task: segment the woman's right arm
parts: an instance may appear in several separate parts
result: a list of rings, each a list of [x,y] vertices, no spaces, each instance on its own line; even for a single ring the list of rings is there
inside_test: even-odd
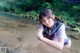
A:
[[[43,38],[43,29],[38,29],[37,35],[40,40]]]

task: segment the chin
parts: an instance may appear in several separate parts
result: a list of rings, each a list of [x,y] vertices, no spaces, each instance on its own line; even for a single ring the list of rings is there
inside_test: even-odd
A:
[[[47,27],[52,28],[50,27],[53,27],[48,25]]]
[[[47,26],[50,28],[52,26]]]

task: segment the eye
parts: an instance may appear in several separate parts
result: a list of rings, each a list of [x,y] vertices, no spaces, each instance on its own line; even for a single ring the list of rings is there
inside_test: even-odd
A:
[[[49,18],[51,17],[47,18],[48,20],[52,18]]]
[[[51,19],[49,17],[46,19]]]
[[[41,20],[42,23],[46,22],[44,21],[46,20]]]
[[[45,20],[42,20],[43,23]]]

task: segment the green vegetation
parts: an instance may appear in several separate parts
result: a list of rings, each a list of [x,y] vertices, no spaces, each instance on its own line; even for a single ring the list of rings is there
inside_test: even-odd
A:
[[[0,0],[0,11],[3,12],[8,12],[13,13],[22,17],[29,18],[31,17],[31,19],[35,19],[34,18],[38,19],[38,14],[41,9],[45,8],[49,8],[53,10],[55,14],[61,18],[63,22],[67,22],[65,23],[71,26],[74,26],[76,22],[80,23],[80,2],[76,2],[76,0],[74,3],[74,0],[72,0],[73,2],[65,0]]]

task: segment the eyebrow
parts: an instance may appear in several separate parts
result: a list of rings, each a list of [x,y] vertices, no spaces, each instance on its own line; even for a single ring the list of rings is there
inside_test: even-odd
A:
[[[44,19],[40,20],[43,21],[44,21]]]

